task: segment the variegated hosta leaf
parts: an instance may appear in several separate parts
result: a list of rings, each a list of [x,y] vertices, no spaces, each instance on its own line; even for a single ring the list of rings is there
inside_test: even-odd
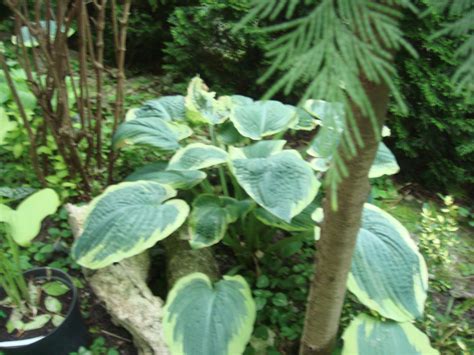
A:
[[[348,289],[357,296],[360,302],[387,318],[402,322],[412,320],[422,315],[427,294],[427,286],[428,276],[425,262],[416,245],[403,225],[390,215],[376,206],[366,203],[364,206],[361,229],[360,229],[352,261],[352,267],[348,280]]]
[[[274,154],[282,151],[287,140],[264,140],[245,147],[239,148],[230,147],[231,159],[241,159],[262,158],[266,158]]]
[[[185,98],[185,104],[187,117],[192,121],[199,123],[204,123],[213,125],[222,123],[229,117],[232,101],[230,97],[220,97],[217,101],[215,98],[216,92],[209,92],[208,88],[200,77],[196,77],[191,80],[187,90],[187,95]]]
[[[242,143],[249,139],[240,134],[237,130],[234,125],[231,121],[227,121],[220,125],[217,131],[217,137],[220,142],[225,145],[234,145]]]
[[[391,175],[395,174],[399,171],[399,167],[395,157],[393,154],[385,144],[381,142],[379,145],[374,162],[373,163],[369,172],[369,178],[375,178],[379,177],[383,175]],[[316,171],[324,172],[328,170],[331,162],[331,157],[325,158],[318,157],[311,160],[310,163],[311,167]]]
[[[142,107],[129,110],[126,119],[128,121],[138,118],[151,117],[168,121],[182,121],[186,119],[184,101],[184,96],[180,95],[176,95],[174,96],[166,96],[147,101]]]
[[[168,166],[168,170],[198,170],[220,164],[226,162],[228,155],[226,151],[211,145],[207,145],[200,143],[192,143],[177,151],[171,159]]]
[[[45,217],[54,213],[59,206],[60,202],[57,193],[53,190],[48,188],[39,191],[33,194],[20,203],[16,210],[12,209],[5,205],[0,204],[0,223],[4,222],[8,231],[16,243],[22,246],[27,246],[37,235],[40,231],[42,222]]]
[[[39,45],[39,43],[36,36],[32,35],[32,34],[27,26],[22,26],[20,29],[20,34],[22,42],[25,47],[35,47]],[[55,40],[57,31],[57,25],[56,21],[51,21],[53,20],[48,21],[40,20],[39,23],[39,28],[46,36],[49,32],[50,41],[52,42]],[[70,37],[75,31],[71,26],[67,33],[67,37]],[[14,45],[18,44],[18,40],[16,36],[12,36],[11,40]],[[63,24],[61,27],[61,32],[64,33],[66,29]]]
[[[438,351],[431,347],[428,337],[422,332],[409,322],[400,323],[392,321],[381,321],[369,316],[365,314],[359,314],[350,324],[342,336],[344,343],[342,355],[418,355],[439,355]]]
[[[159,148],[164,151],[176,151],[180,146],[179,141],[190,136],[193,132],[190,128],[184,125],[166,121],[155,117],[137,117],[135,119],[122,123],[114,134],[113,143],[114,148],[119,148],[128,145],[148,145]]]
[[[289,105],[285,105],[277,101],[270,100],[268,101],[257,101],[243,105],[235,105],[230,118],[241,135],[255,140],[259,140],[266,136],[281,132],[293,124],[297,119],[295,112],[295,108]]]
[[[382,142],[379,145],[374,162],[373,163],[369,172],[369,178],[376,178],[385,175],[392,175],[397,173],[400,169],[395,157],[388,147]]]
[[[242,215],[248,212],[254,206],[251,200],[240,201],[227,197],[219,197],[208,194],[204,194],[199,196],[195,199],[189,221],[190,243],[191,247],[195,249],[206,247],[217,243],[223,239],[226,233],[228,224],[234,222]]]
[[[256,307],[247,282],[240,276],[224,276],[224,279],[213,284],[206,275],[199,273],[194,273],[178,280],[168,295],[164,311],[163,327],[165,340],[172,354],[197,355],[235,355],[243,353],[251,335],[256,315]]]
[[[297,120],[289,127],[295,130],[301,130],[310,131],[314,129],[315,129],[318,124],[318,121],[310,114],[304,109],[297,106],[296,111],[296,116]]]
[[[281,219],[277,217],[268,211],[262,208],[259,208],[254,211],[256,217],[263,223],[267,225],[288,231],[293,232],[314,231],[315,224],[312,218],[312,214],[315,210],[319,204],[314,201],[307,206],[304,210],[293,218],[290,224]]]
[[[98,269],[138,254],[151,247],[158,241],[167,237],[183,224],[189,212],[189,206],[182,200],[167,200],[177,195],[176,191],[169,186],[149,181],[139,181],[135,182],[124,182],[107,188],[104,193],[92,201],[83,232],[73,245],[72,254],[79,264],[91,269]]]
[[[321,126],[313,141],[312,141],[308,150],[308,154],[318,158],[330,158],[339,144],[340,138],[345,126],[345,117],[343,104],[337,103],[333,103],[320,100],[308,100],[305,105],[305,109],[310,113],[321,120]]]
[[[235,105],[247,105],[252,103],[255,101],[251,98],[246,96],[240,95],[232,95],[230,97],[232,101]]]
[[[314,200],[320,185],[308,163],[304,161],[298,152],[293,150],[281,150],[285,141],[263,141],[242,149],[231,147],[229,165],[240,186],[261,206],[276,216],[289,223],[293,217],[297,215]]]
[[[194,187],[206,178],[206,173],[196,170],[179,171],[173,170],[167,170],[168,163],[163,161],[152,163],[139,168],[126,178],[125,181],[129,181],[148,180],[171,186],[172,188],[185,190]]]

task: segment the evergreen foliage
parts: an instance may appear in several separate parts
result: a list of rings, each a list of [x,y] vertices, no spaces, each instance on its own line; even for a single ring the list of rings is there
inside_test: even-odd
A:
[[[232,33],[232,28],[249,10],[249,1],[233,0],[220,1],[214,0],[199,0],[197,5],[176,7],[174,11],[169,18],[170,29],[172,40],[168,41],[165,46],[164,71],[171,76],[172,81],[179,84],[174,87],[175,91],[183,91],[191,78],[198,74],[210,85],[218,91],[225,93],[234,92],[240,93],[244,92],[256,96],[261,95],[255,83],[262,72],[264,55],[263,48],[267,41],[267,36],[256,32],[252,23],[245,26],[237,33]]]
[[[440,30],[432,37],[437,38],[443,35],[449,35],[455,38],[462,38],[462,40],[456,49],[454,53],[455,58],[459,60],[460,64],[452,77],[454,83],[456,83],[456,93],[460,93],[464,91],[469,95],[474,94],[474,2],[471,0],[438,0],[430,2],[430,5],[442,15],[447,15],[450,20],[444,24],[443,29]]]
[[[454,188],[474,182],[474,121],[471,116],[474,111],[474,102],[469,102],[465,95],[457,94],[456,84],[450,81],[456,67],[460,67],[461,60],[456,56],[456,50],[465,40],[461,37],[440,37],[432,40],[432,34],[440,31],[445,20],[441,14],[428,13],[421,18],[411,13],[407,13],[401,25],[409,41],[419,51],[420,57],[416,59],[402,52],[398,54],[396,64],[399,76],[398,84],[409,109],[405,114],[392,105],[388,124],[392,130],[392,136],[389,140],[390,145],[394,147],[404,175],[409,178],[421,182],[424,186],[440,189]],[[423,12],[427,7],[427,0],[418,4]]]
[[[369,117],[377,136],[382,128],[377,126],[374,113],[360,79],[363,76],[375,83],[384,83],[388,85],[397,104],[403,113],[407,110],[394,79],[396,71],[392,63],[394,51],[405,48],[414,56],[416,51],[404,40],[398,21],[402,16],[402,9],[417,10],[408,0],[371,1],[367,0],[356,1],[348,0],[321,0],[304,15],[295,14],[295,9],[302,4],[308,5],[313,2],[298,0],[254,0],[253,8],[236,29],[237,30],[253,19],[274,19],[284,12],[288,21],[267,27],[264,32],[279,34],[278,38],[267,45],[267,52],[272,64],[259,81],[266,81],[280,71],[284,73],[272,86],[265,96],[270,97],[281,90],[286,94],[290,93],[296,84],[302,81],[307,84],[301,100],[314,98],[345,103],[347,118],[347,125],[352,126],[356,137],[352,137],[350,129],[344,131],[341,145],[346,156],[355,156],[355,145],[364,146],[351,113],[350,103],[354,103],[364,115]],[[333,153],[332,167],[329,171],[326,182],[335,193],[338,183],[348,174],[342,158],[336,149]],[[333,201],[333,207],[337,207],[337,201]]]

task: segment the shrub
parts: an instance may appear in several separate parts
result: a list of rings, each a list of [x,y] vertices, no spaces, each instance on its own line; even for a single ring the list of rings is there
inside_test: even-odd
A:
[[[253,26],[249,25],[236,33],[231,32],[233,25],[239,21],[249,10],[249,1],[229,0],[224,1],[208,0],[200,0],[197,6],[176,7],[169,19],[172,41],[167,42],[165,46],[164,70],[171,75],[173,81],[180,84],[174,87],[182,92],[191,78],[198,73],[213,87],[224,93],[235,92],[240,93],[244,92],[253,96],[258,96],[262,93],[257,89],[256,81],[261,74],[264,62],[263,55],[263,48],[267,40],[265,35],[255,33]]]
[[[420,18],[413,14],[407,13],[402,26],[409,41],[418,51],[420,57],[416,58],[401,52],[397,61],[400,87],[409,108],[406,114],[402,114],[393,106],[390,111],[390,127],[393,133],[391,145],[395,148],[404,176],[418,181],[428,187],[436,187],[437,191],[458,188],[474,182],[474,121],[471,116],[474,111],[474,102],[455,94],[455,87],[450,80],[453,72],[459,64],[452,55],[463,39],[445,37],[430,41],[430,36],[441,28],[445,18],[432,14]]]

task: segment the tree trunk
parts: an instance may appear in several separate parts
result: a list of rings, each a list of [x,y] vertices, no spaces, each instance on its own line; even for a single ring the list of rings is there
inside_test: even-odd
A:
[[[361,220],[363,205],[367,200],[370,187],[368,177],[368,173],[376,154],[378,144],[378,140],[369,118],[364,116],[353,104],[352,111],[364,143],[364,147],[358,147],[356,156],[349,160],[340,148],[340,154],[344,158],[349,176],[342,179],[338,186],[337,193],[338,208],[335,212],[331,207],[331,193],[324,202],[324,217],[320,240],[317,244],[316,261],[316,273],[311,285],[307,306],[304,330],[300,348],[300,354],[331,354],[336,340],[339,322],[345,295],[347,278],[350,270],[352,256]],[[370,83],[366,80],[362,80],[366,92],[371,102],[380,127],[383,126],[387,108],[389,95],[389,90],[386,85]]]

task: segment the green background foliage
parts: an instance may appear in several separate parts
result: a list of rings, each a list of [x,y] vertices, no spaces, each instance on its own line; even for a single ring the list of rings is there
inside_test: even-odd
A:
[[[454,51],[462,42],[462,38],[445,37],[429,39],[435,32],[440,30],[446,20],[444,16],[429,14],[420,19],[414,14],[407,12],[401,25],[409,42],[415,47],[419,54],[419,58],[414,58],[402,51],[398,54],[396,63],[399,76],[398,85],[408,107],[407,113],[402,113],[392,105],[387,123],[392,130],[392,135],[389,139],[389,144],[394,150],[401,167],[401,175],[408,179],[420,182],[426,187],[453,191],[474,182],[474,102],[455,94],[455,87],[450,79],[456,67],[460,62],[454,58]],[[425,8],[427,0],[418,4]]]

